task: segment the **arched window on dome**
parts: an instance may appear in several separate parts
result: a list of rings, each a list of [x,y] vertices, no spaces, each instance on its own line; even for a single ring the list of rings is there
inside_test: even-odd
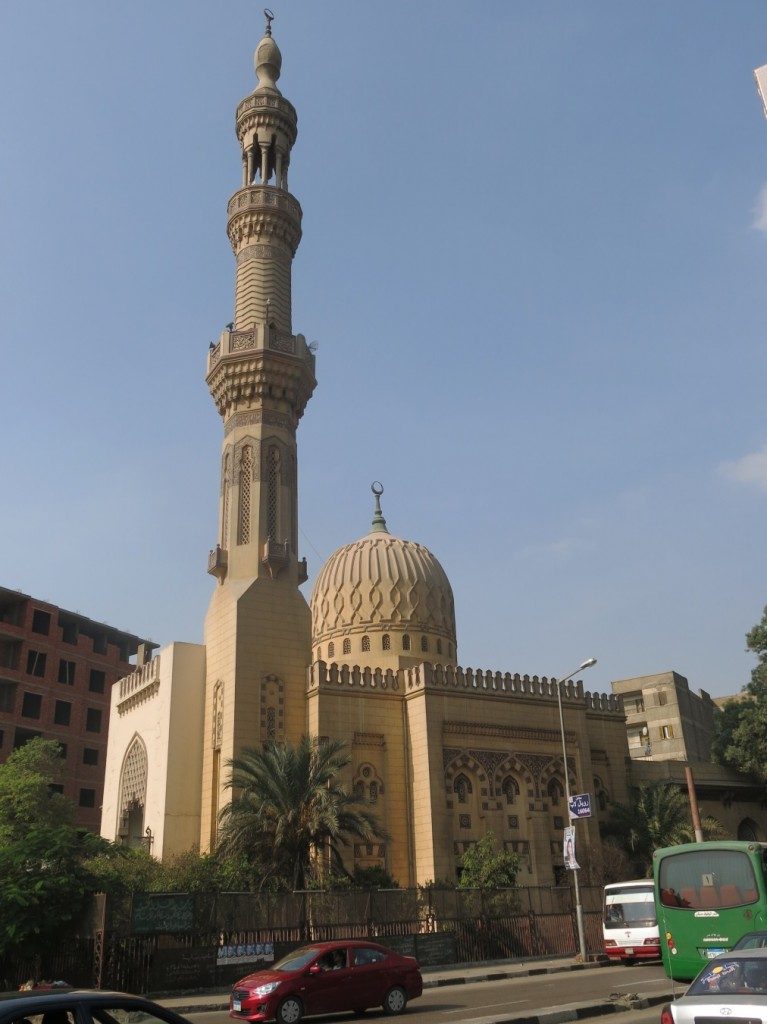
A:
[[[343,641],[342,653],[346,655],[351,653],[351,642],[350,638],[345,638]]]
[[[462,773],[455,778],[453,786],[453,790],[458,799],[458,803],[467,803],[469,795],[472,793],[472,786],[470,781],[466,775]]]
[[[382,651],[390,651],[391,647],[391,642],[389,634],[383,634],[382,639]]]
[[[421,652],[428,652],[429,646],[428,639],[425,635],[421,635],[420,646]]]
[[[332,659],[335,655],[335,646],[333,642],[330,642],[328,646],[328,657]]]
[[[436,644],[436,651],[438,655],[442,655],[442,643],[441,639],[437,639]]]
[[[321,660],[322,658],[322,647],[318,645],[317,652],[317,660]]]
[[[402,641],[402,649],[405,651],[411,651],[411,637],[407,634],[403,634]]]
[[[361,642],[361,650],[364,652],[369,652],[371,648],[370,639],[369,635],[363,635]]]
[[[371,803],[377,803],[378,799],[378,785],[375,781],[370,783],[369,792],[369,798]]]

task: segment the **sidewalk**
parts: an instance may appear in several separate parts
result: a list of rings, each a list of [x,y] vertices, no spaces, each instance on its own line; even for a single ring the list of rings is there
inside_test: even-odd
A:
[[[424,989],[558,973],[606,968],[613,965],[608,961],[598,961],[585,964],[574,963],[570,957],[544,959],[493,961],[480,964],[467,964],[436,968],[422,967]],[[161,996],[155,998],[156,1002],[183,1015],[228,1010],[229,988],[211,992]],[[501,1020],[482,1018],[480,1024],[502,1024]],[[557,1017],[562,1021],[579,1019],[589,1014],[581,1013],[572,1017]],[[517,1018],[504,1016],[502,1021],[523,1020],[533,1020],[533,1018]],[[594,1015],[607,1012],[597,1009]],[[625,1004],[619,1008],[627,1009]]]

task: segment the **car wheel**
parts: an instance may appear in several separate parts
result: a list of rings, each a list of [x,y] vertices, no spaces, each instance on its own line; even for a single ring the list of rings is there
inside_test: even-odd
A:
[[[407,1002],[407,996],[403,988],[399,987],[393,987],[386,994],[383,1004],[383,1008],[386,1014],[391,1015],[397,1015],[404,1012]]]
[[[303,1015],[303,1008],[300,1000],[293,996],[288,996],[279,1005],[276,1014],[276,1019],[279,1024],[298,1024]]]

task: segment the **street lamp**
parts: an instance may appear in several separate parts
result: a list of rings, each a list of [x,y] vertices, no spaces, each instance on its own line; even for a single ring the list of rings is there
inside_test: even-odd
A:
[[[579,673],[593,666],[597,663],[597,658],[590,658],[582,663],[569,674],[557,681],[557,694],[562,750],[567,816],[568,823],[572,825],[575,819],[570,819],[570,790],[567,763],[565,734],[562,701],[562,685]],[[576,909],[576,917],[581,960],[585,965],[586,959],[586,951],[583,918],[578,879],[578,870],[574,868],[573,873]]]

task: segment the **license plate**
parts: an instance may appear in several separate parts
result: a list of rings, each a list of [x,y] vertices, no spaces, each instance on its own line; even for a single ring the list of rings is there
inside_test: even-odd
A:
[[[705,950],[705,956],[709,959],[715,958],[717,956],[725,952],[725,948],[710,948]]]
[[[232,1007],[233,1011],[237,1012],[241,1012],[241,1001],[238,999],[232,999]]]
[[[626,947],[624,951],[626,955],[633,955],[634,953],[634,948],[632,947]]]

